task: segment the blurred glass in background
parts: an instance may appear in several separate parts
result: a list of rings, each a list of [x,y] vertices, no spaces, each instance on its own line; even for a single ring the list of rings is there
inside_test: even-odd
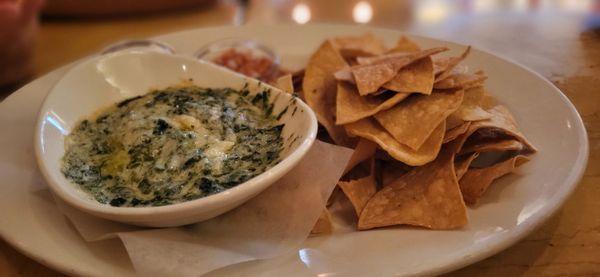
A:
[[[33,72],[32,64],[34,44],[37,33],[38,25],[37,17],[44,0],[0,0],[0,86],[5,86],[14,84],[30,76]]]

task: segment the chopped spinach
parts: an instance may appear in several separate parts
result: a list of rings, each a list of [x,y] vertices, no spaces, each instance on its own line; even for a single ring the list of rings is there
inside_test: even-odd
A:
[[[240,92],[232,89],[213,89],[192,86],[162,89],[122,101],[103,112],[94,120],[84,119],[77,125],[67,139],[62,171],[67,178],[86,191],[99,202],[118,207],[162,206],[191,200],[217,193],[240,184],[263,172],[278,162],[283,145],[282,133],[283,125],[276,125],[278,120],[287,112],[287,108],[274,116],[269,90],[251,96],[246,86]]]

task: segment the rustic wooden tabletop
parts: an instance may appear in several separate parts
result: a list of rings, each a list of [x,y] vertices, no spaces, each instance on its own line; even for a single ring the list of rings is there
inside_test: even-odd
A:
[[[519,62],[535,70],[558,86],[576,106],[584,121],[590,141],[590,156],[587,170],[578,188],[562,208],[539,229],[522,241],[495,256],[450,274],[459,276],[572,275],[600,275],[600,178],[600,1],[575,0],[571,1],[512,0],[408,1],[383,0],[379,1],[334,1],[254,0],[246,1],[224,0],[185,10],[158,14],[90,19],[42,19],[34,59],[37,76],[98,50],[106,45],[124,38],[140,38],[183,29],[223,25],[323,22],[368,24],[466,43],[494,51]],[[62,275],[24,256],[0,240],[0,276],[59,276]]]

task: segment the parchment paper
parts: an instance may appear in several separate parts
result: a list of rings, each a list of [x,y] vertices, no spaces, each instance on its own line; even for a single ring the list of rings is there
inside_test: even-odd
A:
[[[123,242],[138,274],[144,276],[198,276],[225,266],[251,260],[272,258],[293,251],[297,251],[302,242],[306,239],[343,171],[346,164],[352,153],[350,149],[316,141],[311,149],[297,167],[262,193],[241,206],[223,215],[207,221],[182,227],[157,229],[136,227],[97,218],[74,209],[57,199],[57,203],[62,212],[67,216],[85,240],[90,241],[119,237]]]

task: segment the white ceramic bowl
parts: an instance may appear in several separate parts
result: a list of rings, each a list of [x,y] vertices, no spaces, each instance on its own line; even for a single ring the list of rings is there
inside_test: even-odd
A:
[[[280,90],[215,65],[186,57],[147,51],[125,51],[89,59],[74,67],[52,89],[45,100],[39,112],[35,138],[36,158],[41,171],[54,194],[70,205],[93,215],[108,219],[142,226],[163,227],[184,225],[212,218],[236,207],[259,193],[280,178],[294,167],[308,151],[315,139],[317,130],[317,121],[315,115],[307,105],[299,99],[292,101],[293,96]],[[115,207],[97,202],[75,184],[66,179],[61,172],[61,159],[64,154],[64,139],[79,120],[103,108],[127,98],[146,93],[150,90],[176,85],[189,80],[200,87],[241,89],[247,84],[251,95],[270,88],[275,115],[290,105],[297,107],[295,113],[292,106],[278,121],[285,124],[282,133],[284,144],[281,162],[265,172],[235,187],[214,195],[182,203],[157,207]]]

